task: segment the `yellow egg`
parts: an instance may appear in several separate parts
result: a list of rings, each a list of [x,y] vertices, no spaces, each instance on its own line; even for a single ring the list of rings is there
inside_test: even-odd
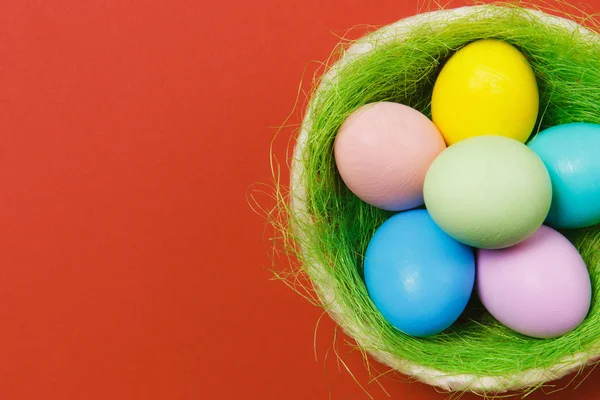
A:
[[[506,136],[525,143],[536,124],[539,105],[539,94],[534,72],[522,53],[510,44],[497,40],[487,39],[477,41],[469,44],[455,53],[441,70],[434,87],[432,101],[432,119],[439,129],[448,145],[473,136],[490,135]]]

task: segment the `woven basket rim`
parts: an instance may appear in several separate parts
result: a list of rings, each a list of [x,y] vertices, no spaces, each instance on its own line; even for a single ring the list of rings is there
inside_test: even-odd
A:
[[[338,70],[359,57],[392,40],[401,40],[403,34],[412,27],[427,23],[441,23],[476,14],[480,16],[491,10],[503,7],[491,5],[478,5],[432,11],[412,16],[383,27],[361,38],[346,50],[342,56],[322,77],[304,117],[294,149],[291,168],[291,213],[294,218],[302,219],[303,224],[311,225],[306,208],[306,190],[302,183],[303,168],[302,155],[309,135],[312,107],[322,88],[334,79]],[[451,375],[445,372],[412,363],[385,352],[368,350],[368,353],[378,361],[401,373],[412,377],[424,383],[449,391],[467,391],[485,393],[501,393],[506,391],[527,389],[565,376],[584,367],[600,358],[600,348],[594,348],[590,352],[574,354],[563,359],[548,369],[530,369],[511,376],[496,376],[482,377],[466,374]],[[313,264],[306,267],[311,270],[311,275],[320,277],[311,281],[321,302],[328,305],[327,311],[332,318],[360,347],[364,347],[360,327],[351,326],[351,322],[344,318],[340,305],[336,303],[332,281],[323,265]],[[569,19],[548,14],[534,9],[522,8],[520,12],[527,13],[532,17],[542,19],[548,24],[579,32],[588,40],[598,40],[600,36]],[[291,226],[297,236],[301,237],[305,234],[295,226]],[[300,252],[304,254],[307,250],[301,247]]]

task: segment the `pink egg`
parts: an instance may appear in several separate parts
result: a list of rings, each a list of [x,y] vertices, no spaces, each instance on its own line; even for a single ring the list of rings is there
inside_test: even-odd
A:
[[[575,329],[585,318],[589,310],[591,298],[591,282],[585,263],[575,247],[561,234],[546,226],[542,226],[527,240],[515,246],[500,250],[479,250],[477,261],[477,286],[482,303],[495,318],[508,327],[525,335],[541,338],[548,338],[562,335]]]
[[[423,183],[428,168],[437,155],[445,149],[445,143],[439,131],[429,119],[418,111],[405,105],[389,102],[380,102],[365,105],[349,116],[340,128],[336,139],[334,152],[338,169],[343,180],[352,192],[365,202],[382,209],[393,211],[401,211],[423,205]]]

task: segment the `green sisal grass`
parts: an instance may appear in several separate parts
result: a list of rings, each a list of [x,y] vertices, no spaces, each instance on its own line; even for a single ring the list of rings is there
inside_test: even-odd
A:
[[[529,338],[512,331],[494,320],[475,299],[458,322],[445,332],[429,338],[415,338],[403,334],[389,325],[375,308],[368,295],[362,277],[362,258],[372,234],[391,214],[368,205],[357,198],[345,186],[337,173],[333,153],[333,145],[337,130],[348,115],[365,103],[380,101],[393,101],[411,106],[430,116],[430,103],[433,85],[440,68],[455,51],[471,41],[486,38],[498,38],[514,45],[526,55],[536,74],[540,91],[540,113],[537,130],[564,123],[579,121],[600,123],[600,41],[585,41],[582,36],[560,28],[549,26],[520,12],[517,7],[498,7],[487,20],[474,20],[470,17],[450,23],[442,29],[437,24],[417,27],[408,33],[403,40],[384,45],[340,70],[334,84],[322,88],[313,100],[307,146],[301,157],[305,170],[302,184],[306,186],[308,194],[307,202],[312,221],[310,228],[302,218],[293,219],[291,224],[307,233],[305,238],[294,237],[291,229],[285,228],[290,251],[297,247],[299,239],[306,252],[297,254],[301,260],[298,271],[289,279],[298,281],[298,273],[305,274],[314,281],[323,277],[311,276],[310,264],[316,262],[327,266],[328,277],[334,281],[335,299],[345,311],[343,317],[359,325],[375,339],[364,344],[366,349],[384,351],[411,362],[451,374],[471,374],[479,376],[507,376],[533,368],[546,368],[575,353],[595,351],[599,343],[600,329],[600,299],[595,295],[589,316],[576,330],[559,338],[542,340]],[[600,293],[600,228],[565,233],[580,250],[591,272],[594,294]],[[287,213],[289,206],[283,202],[279,206]]]

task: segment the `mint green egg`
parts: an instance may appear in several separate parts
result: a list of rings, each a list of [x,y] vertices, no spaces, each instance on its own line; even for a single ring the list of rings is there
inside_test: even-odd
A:
[[[424,194],[425,204],[431,216],[441,229],[460,242],[474,247],[490,249],[505,248],[521,242],[528,238],[541,226],[549,212],[552,198],[552,188],[549,174],[542,160],[524,144],[516,140],[499,136],[479,136],[464,140],[449,147],[436,158],[427,172],[424,184]]]

